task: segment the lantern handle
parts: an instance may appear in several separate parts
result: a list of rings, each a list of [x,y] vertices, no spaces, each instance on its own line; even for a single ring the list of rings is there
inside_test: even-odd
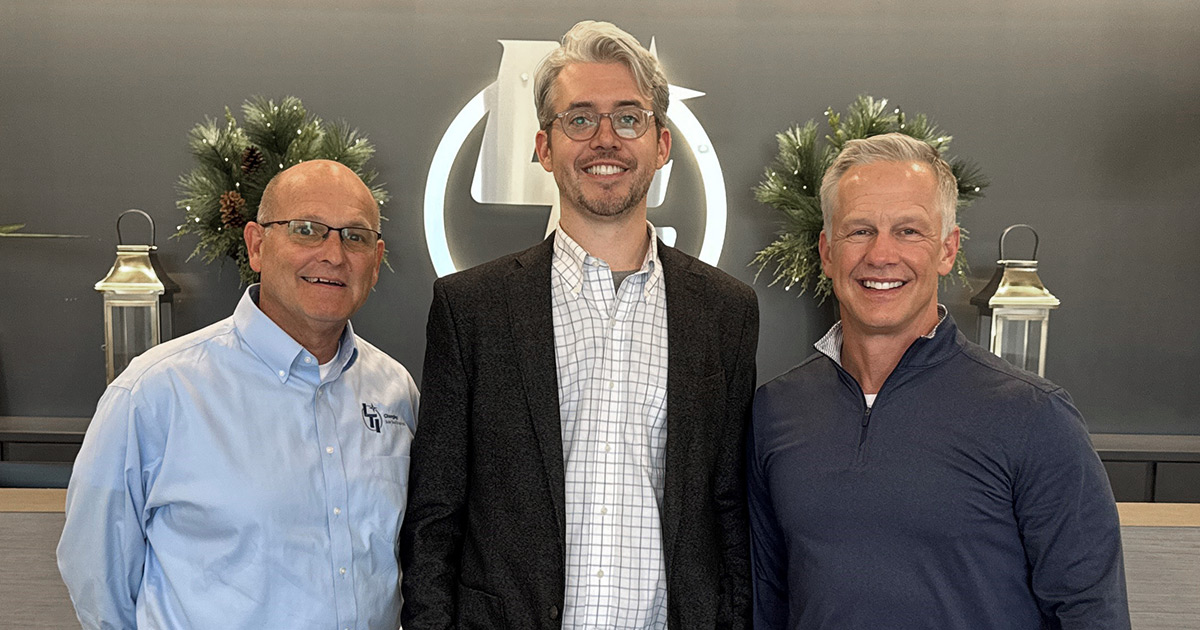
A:
[[[1025,224],[1015,224],[1006,228],[1001,235],[999,242],[999,260],[1008,260],[1004,253],[1004,241],[1011,231],[1018,228],[1026,228],[1033,233],[1034,239],[1034,247],[1031,259],[1037,261],[1037,252],[1039,240],[1037,232],[1031,225]]]
[[[155,225],[151,216],[147,213],[139,209],[129,209],[119,214],[116,227],[118,239],[118,245],[123,245],[123,242],[120,229],[121,220],[127,215],[131,213],[136,213],[141,215],[150,223],[151,239],[151,247],[156,249]]]

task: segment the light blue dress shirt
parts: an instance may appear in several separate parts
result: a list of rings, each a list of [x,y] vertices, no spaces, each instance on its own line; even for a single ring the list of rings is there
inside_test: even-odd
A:
[[[348,323],[338,353],[323,381],[315,358],[258,309],[256,284],[247,290],[231,318],[156,347],[134,360],[103,394],[76,461],[67,496],[66,523],[58,549],[58,565],[84,628],[396,630],[399,607],[397,537],[405,507],[410,444],[416,427],[418,391],[407,370],[375,347],[356,337]]]

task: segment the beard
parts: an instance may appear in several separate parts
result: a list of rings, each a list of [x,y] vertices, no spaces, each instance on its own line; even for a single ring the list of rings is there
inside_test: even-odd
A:
[[[655,170],[639,170],[636,160],[629,163],[622,159],[623,164],[633,176],[629,183],[628,191],[623,196],[617,191],[606,187],[599,194],[590,196],[584,194],[578,178],[573,172],[569,182],[559,182],[560,188],[575,206],[594,216],[603,217],[616,217],[626,213],[640,204],[645,200],[654,176]],[[594,154],[587,157],[591,160],[599,156]]]

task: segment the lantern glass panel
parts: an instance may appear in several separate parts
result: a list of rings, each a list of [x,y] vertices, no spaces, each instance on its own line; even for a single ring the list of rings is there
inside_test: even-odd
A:
[[[158,321],[157,304],[124,304],[117,302],[109,302],[109,329],[112,336],[109,347],[112,364],[112,377],[120,374],[136,356],[156,345]]]
[[[170,340],[174,338],[173,329],[173,317],[172,304],[169,294],[164,296],[159,302],[160,334],[159,342]]]
[[[977,342],[980,346],[989,347],[990,343],[992,323],[992,318],[990,314],[981,314],[978,318],[978,329]]]
[[[994,312],[991,351],[1016,366],[1044,377],[1045,346],[1049,309],[1045,308],[997,308]]]

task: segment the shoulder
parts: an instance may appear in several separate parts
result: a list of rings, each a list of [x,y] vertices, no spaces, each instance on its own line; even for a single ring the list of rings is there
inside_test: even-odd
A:
[[[977,345],[964,339],[962,343],[962,351],[947,367],[957,374],[960,389],[967,395],[979,396],[982,403],[995,408],[1008,409],[1013,417],[1021,415],[1032,418],[1043,418],[1047,416],[1080,418],[1067,391],[1052,381],[1017,367]]]
[[[1047,394],[1063,390],[1060,386],[1044,378],[1015,366],[978,345],[969,341],[964,338],[960,339],[961,351],[959,356],[979,378],[1005,384],[1018,389],[1028,389]]]
[[[757,297],[752,287],[723,271],[673,247],[667,246],[660,241],[658,245],[658,252],[669,286],[672,279],[690,281],[695,281],[697,286],[710,295],[722,299],[753,304],[757,310]]]
[[[415,391],[415,385],[410,373],[402,364],[383,351],[355,333],[355,342],[358,353],[358,363],[375,378],[391,382],[410,384]]]
[[[808,389],[823,389],[827,387],[831,380],[837,378],[836,368],[832,360],[820,352],[814,352],[800,363],[785,372],[762,384],[756,392],[756,405],[760,398],[764,403],[775,397],[794,395]]]
[[[812,424],[830,416],[850,390],[839,385],[837,370],[832,360],[820,353],[815,353],[796,366],[760,386],[754,394],[751,424],[755,441],[761,444],[775,444],[778,437],[822,430]]]
[[[974,343],[966,341],[958,357],[946,366],[954,376],[956,390],[975,399],[972,406],[981,410],[980,417],[998,416],[1007,420],[1005,424],[1025,435],[1025,440],[1057,439],[1067,435],[1086,441],[1086,423],[1066,390],[1052,381],[1016,367]]]
[[[109,387],[134,390],[144,387],[163,375],[179,370],[192,371],[207,360],[213,345],[225,346],[239,343],[232,318],[226,318],[199,330],[157,345],[135,358]]]
[[[437,279],[434,284],[435,293],[442,293],[456,296],[493,288],[498,283],[511,274],[520,270],[540,270],[543,266],[548,276],[553,248],[552,237],[528,249],[506,255],[485,263]]]

